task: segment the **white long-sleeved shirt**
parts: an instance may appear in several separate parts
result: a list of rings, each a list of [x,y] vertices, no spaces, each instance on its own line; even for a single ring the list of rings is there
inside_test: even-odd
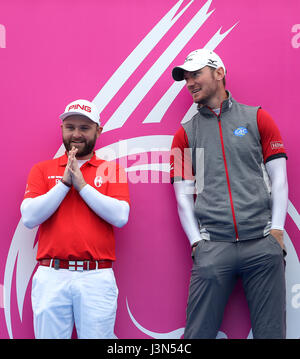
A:
[[[49,218],[57,209],[71,188],[60,182],[56,185],[45,194],[34,198],[27,198],[22,201],[21,208],[22,220],[25,226],[29,228],[33,228],[39,225]],[[124,226],[128,220],[130,207],[128,203],[102,194],[88,184],[83,187],[79,193],[81,197],[92,210],[100,217],[109,223],[115,226],[120,227]]]
[[[286,158],[277,158],[266,163],[266,170],[270,179],[271,185],[272,207],[272,220],[271,229],[278,229],[283,230],[287,211],[288,201],[288,187],[286,165]],[[188,180],[185,180],[178,182],[173,183],[176,198],[179,217],[183,228],[191,244],[192,245],[201,239],[198,221],[195,215],[194,208],[194,181]]]

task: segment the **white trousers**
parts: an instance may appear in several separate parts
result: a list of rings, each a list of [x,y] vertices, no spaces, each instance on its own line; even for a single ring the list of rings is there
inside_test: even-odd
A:
[[[67,269],[56,269],[43,266],[39,266],[33,277],[32,284],[32,292],[31,296],[34,319],[34,330],[36,339],[71,339],[73,328],[75,323],[78,339],[104,339],[115,338],[114,329],[117,305],[118,290],[112,268],[87,271],[71,271]]]

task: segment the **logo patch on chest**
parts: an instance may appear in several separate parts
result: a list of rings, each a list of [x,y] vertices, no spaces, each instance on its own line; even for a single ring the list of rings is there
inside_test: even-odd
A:
[[[97,187],[101,187],[102,183],[103,185],[103,180],[101,176],[96,176],[98,177],[95,177],[94,181],[94,185]]]
[[[247,128],[243,127],[239,127],[235,130],[234,131],[234,135],[240,137],[245,136],[248,132]]]
[[[48,178],[49,180],[54,179],[55,179],[55,183],[58,184],[63,177],[64,176],[48,176]]]

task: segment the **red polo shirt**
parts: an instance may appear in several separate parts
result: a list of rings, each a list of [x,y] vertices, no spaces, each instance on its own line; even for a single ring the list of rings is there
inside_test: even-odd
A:
[[[112,225],[108,223],[95,214],[91,208],[86,204],[74,187],[72,187],[54,214],[40,225],[38,244],[37,260],[45,258],[54,258],[70,260],[97,260],[104,259],[115,260],[115,245],[114,234]],[[127,179],[124,169],[117,164],[112,162],[108,162],[100,159],[95,154],[92,158],[81,166],[81,171],[86,182],[102,194],[130,203]],[[41,162],[33,166],[29,175],[24,198],[33,198],[44,194],[57,184],[63,176],[68,159],[66,154],[58,158]]]

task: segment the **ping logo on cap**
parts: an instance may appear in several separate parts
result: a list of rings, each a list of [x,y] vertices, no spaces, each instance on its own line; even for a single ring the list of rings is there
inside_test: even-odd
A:
[[[80,109],[85,111],[87,112],[91,112],[91,107],[83,105],[82,106],[79,104],[74,104],[70,106],[69,105],[68,111],[70,111],[72,109],[76,109],[80,108]]]

